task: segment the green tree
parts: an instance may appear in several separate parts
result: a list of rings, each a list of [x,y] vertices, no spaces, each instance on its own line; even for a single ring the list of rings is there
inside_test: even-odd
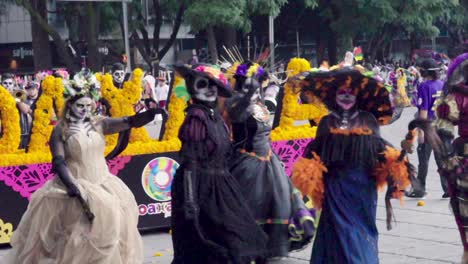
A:
[[[144,15],[144,9],[140,1],[133,0],[131,7],[131,15],[137,19],[131,21],[130,25],[131,39],[138,49],[143,58],[151,70],[158,71],[160,62],[167,53],[175,41],[181,25],[183,21],[183,17],[188,5],[191,3],[187,0],[153,0],[152,2],[154,13],[150,18],[147,26]],[[161,42],[160,33],[163,26],[168,24],[172,24],[172,32],[167,42],[161,47]],[[148,29],[153,27],[152,38],[151,40]]]
[[[36,23],[35,28],[39,28],[51,36],[57,48],[58,53],[61,58],[68,69],[72,71],[77,70],[77,68],[73,61],[72,57],[68,54],[65,42],[57,31],[48,23],[47,16],[43,11],[43,9],[35,9],[38,7],[35,5],[40,3],[38,2],[45,2],[40,0],[15,0],[16,4],[25,8],[28,12],[30,14],[32,23]],[[39,58],[43,56],[36,53],[36,49],[40,49],[37,52],[43,54],[41,51],[50,50],[49,43],[45,47],[45,42],[41,41],[38,48],[36,47],[34,51],[36,56]],[[44,65],[40,64],[37,68],[42,69],[46,67],[50,68],[48,64]],[[35,40],[32,41],[35,42]]]
[[[221,29],[224,33],[228,29],[234,29],[233,32],[238,31],[245,34],[252,30],[251,17],[258,14],[275,16],[280,13],[281,9],[288,1],[286,0],[236,0],[228,1],[206,0],[194,0],[187,10],[186,15],[186,19],[193,32],[198,33],[204,33],[206,36],[211,62],[216,63],[218,60],[218,40],[215,33],[217,29]],[[313,0],[306,1],[313,3]]]
[[[390,45],[395,36],[399,36],[410,40],[412,50],[420,47],[420,41],[425,38],[435,37],[439,34],[439,30],[436,26],[436,22],[440,19],[446,10],[458,6],[458,1],[434,0],[435,1],[417,0],[386,0],[374,1],[358,0],[359,4],[358,12],[362,15],[358,20],[361,24],[367,26],[359,33],[365,33],[369,38],[368,44],[366,50],[372,59],[376,57],[378,53],[383,57],[383,50]]]

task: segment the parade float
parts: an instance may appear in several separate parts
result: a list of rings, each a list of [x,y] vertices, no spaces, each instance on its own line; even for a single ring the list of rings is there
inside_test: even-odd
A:
[[[31,140],[27,151],[18,149],[20,141],[20,127],[19,116],[14,97],[4,88],[0,86],[0,110],[2,133],[0,140],[0,244],[8,244],[15,229],[27,207],[31,195],[46,182],[55,176],[51,171],[51,155],[47,144],[56,119],[64,105],[64,89],[62,79],[49,76],[42,81],[42,93],[36,104]],[[184,90],[184,80],[176,75],[172,80],[168,104],[169,119],[164,122],[164,131],[161,141],[150,138],[145,128],[132,129],[128,146],[118,157],[108,161],[110,171],[122,179],[133,192],[139,207],[139,230],[145,230],[170,227],[171,210],[171,187],[172,179],[179,164],[178,150],[182,147],[178,137],[178,131],[184,119],[184,112],[189,98]],[[302,154],[304,148],[314,137],[316,128],[308,125],[295,126],[295,120],[313,120],[317,123],[327,112],[323,106],[312,104],[300,104],[298,87],[293,80],[285,84],[282,108],[279,125],[272,131],[271,138],[273,147],[284,163],[286,171],[290,176],[293,162]],[[133,73],[133,78],[125,83],[122,89],[114,87],[111,74],[95,75],[101,84],[101,96],[109,102],[111,117],[120,117],[134,114],[133,106],[138,102],[142,91],[142,83],[143,72],[137,68]],[[307,61],[298,59],[288,65],[290,76],[311,69]],[[106,136],[107,153],[112,150],[117,142],[117,135]]]

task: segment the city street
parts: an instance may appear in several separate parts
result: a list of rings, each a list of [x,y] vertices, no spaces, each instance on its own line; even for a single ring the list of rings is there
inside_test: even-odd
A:
[[[385,208],[382,194],[379,200],[377,219],[380,236],[379,240],[380,258],[382,264],[417,264],[458,263],[462,252],[462,247],[456,226],[447,199],[441,199],[442,194],[439,177],[436,171],[436,166],[432,156],[430,164],[428,179],[427,197],[424,206],[417,206],[418,199],[406,199],[402,206],[395,200],[393,204],[397,222],[393,230],[387,231],[385,227]],[[143,235],[145,247],[145,263],[170,263],[172,256],[172,248],[170,234],[162,231]],[[416,112],[415,108],[407,108],[401,118],[393,124],[382,128],[381,132],[383,136],[397,147],[407,131],[407,125]],[[311,252],[311,246],[302,251],[293,253],[289,258],[272,262],[280,264],[308,263]],[[417,155],[413,154],[409,156],[416,166]],[[7,254],[10,249],[0,249],[0,256]]]

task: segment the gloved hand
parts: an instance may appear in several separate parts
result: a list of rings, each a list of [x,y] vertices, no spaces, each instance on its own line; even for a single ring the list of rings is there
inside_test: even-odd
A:
[[[55,172],[67,189],[67,193],[70,197],[74,197],[82,195],[78,187],[73,181],[71,175],[70,175],[65,163],[64,159],[62,156],[58,156],[53,158],[53,171]]]
[[[154,120],[156,114],[161,111],[162,110],[160,110],[153,108],[144,112],[136,114],[132,116],[128,117],[128,122],[131,128],[132,127],[137,127],[135,128],[141,127]]]
[[[193,220],[197,218],[199,214],[199,206],[197,202],[196,195],[195,184],[196,170],[194,166],[193,165],[191,170],[186,169],[184,172],[184,210],[185,218],[188,220]]]

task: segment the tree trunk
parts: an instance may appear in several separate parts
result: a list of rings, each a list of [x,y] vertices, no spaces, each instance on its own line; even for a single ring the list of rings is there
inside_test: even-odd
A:
[[[411,51],[410,54],[413,54],[413,51],[417,49],[420,49],[421,45],[421,41],[419,37],[418,37],[416,33],[411,33],[410,36],[410,47]]]
[[[185,8],[186,10],[185,4],[181,3],[178,10],[174,23],[171,35],[169,39],[161,50],[160,51],[158,46],[154,48],[158,51],[157,53],[157,57],[159,61],[164,57],[170,48],[174,43],[176,39],[179,30],[182,23],[183,14],[185,13]]]
[[[315,40],[316,40],[317,52],[317,67],[319,67],[321,62],[323,59],[327,59],[325,55],[326,45],[326,40],[323,35],[319,32],[317,32]]]
[[[87,18],[88,22],[87,27],[86,38],[88,50],[88,58],[87,56],[88,67],[93,71],[101,71],[101,56],[98,49],[98,40],[99,32],[98,34],[99,20],[98,7],[96,3],[90,2],[87,4],[87,8],[85,14]],[[128,53],[127,56],[131,56]]]
[[[130,39],[132,42],[137,48],[142,57],[149,67],[149,68],[152,73],[153,69],[153,66],[151,61],[150,56],[148,53],[148,51],[145,47],[144,41],[146,41],[140,39],[137,31],[135,29],[130,36]]]
[[[35,71],[51,69],[53,67],[52,63],[52,59],[50,46],[49,39],[49,35],[39,24],[36,18],[32,17],[31,20],[32,45],[33,51],[34,67]],[[46,1],[37,0],[33,0],[32,5],[37,12],[43,17],[47,17],[47,5]]]
[[[206,29],[207,38],[208,42],[208,48],[210,56],[210,61],[213,63],[217,63],[218,59],[218,54],[216,42],[216,38],[214,32],[213,26],[208,26]]]
[[[330,65],[334,65],[338,63],[337,54],[337,38],[336,33],[332,30],[330,30],[328,38],[328,53]]]
[[[29,1],[25,0],[16,0],[16,4],[23,6],[28,12],[30,14],[31,18],[36,20],[40,27],[44,30],[51,36],[54,41],[57,48],[57,51],[67,67],[71,71],[76,71],[77,69],[76,65],[74,65],[72,57],[68,53],[65,43],[57,31],[48,24],[46,19],[39,14],[31,5]]]

